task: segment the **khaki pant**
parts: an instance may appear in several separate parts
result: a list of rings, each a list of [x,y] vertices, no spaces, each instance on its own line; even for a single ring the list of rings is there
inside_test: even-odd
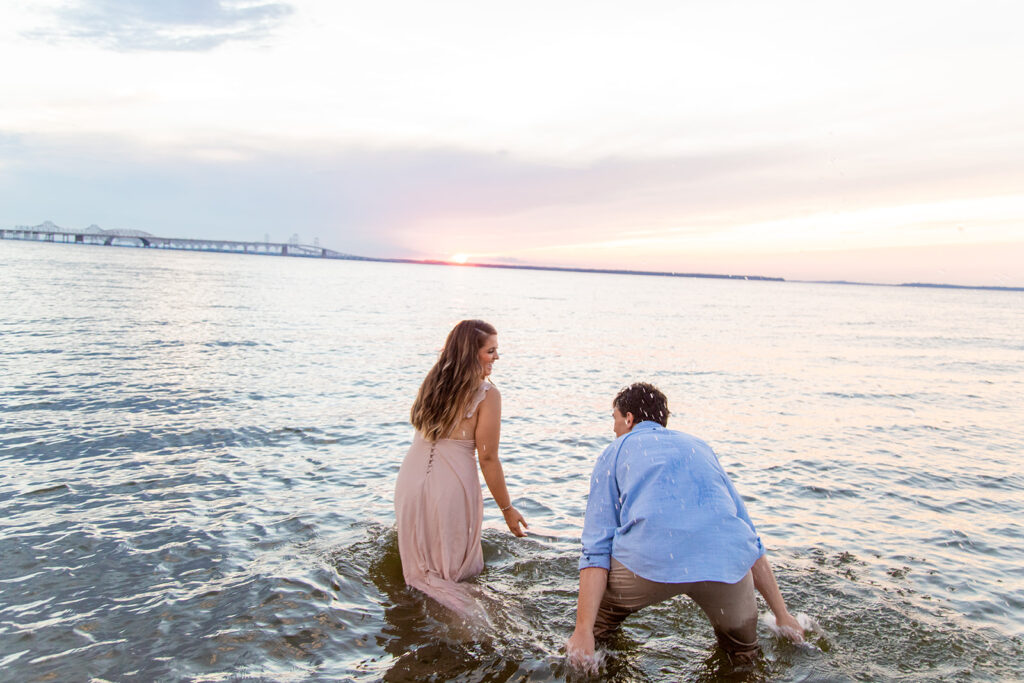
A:
[[[752,577],[750,571],[736,584],[710,581],[683,583],[659,583],[640,577],[612,557],[607,586],[596,619],[594,633],[596,638],[606,637],[616,630],[627,616],[644,607],[661,602],[680,594],[688,595],[701,608],[712,624],[720,646],[731,656],[754,659],[759,651],[756,631],[757,621],[757,609]]]

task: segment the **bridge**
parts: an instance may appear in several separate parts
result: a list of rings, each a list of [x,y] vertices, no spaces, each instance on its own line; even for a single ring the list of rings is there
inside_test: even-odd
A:
[[[61,243],[135,247],[177,250],[324,258],[355,260],[375,260],[364,257],[339,252],[313,245],[295,243],[255,242],[226,240],[161,237],[139,230],[105,230],[94,226],[81,230],[67,230],[48,221],[38,226],[17,226],[11,229],[0,228],[0,239]]]
[[[338,252],[313,245],[303,245],[296,242],[282,243],[158,237],[139,230],[104,230],[94,225],[80,231],[66,230],[48,221],[36,227],[17,226],[12,229],[0,229],[0,239],[8,239],[66,243],[232,253],[257,254],[427,265],[444,265],[460,267],[565,272],[699,278],[757,280],[783,282],[783,278],[758,275],[746,275],[588,268],[498,263],[453,263],[444,261],[397,258],[366,257]],[[931,285],[906,285],[911,286],[935,286]]]

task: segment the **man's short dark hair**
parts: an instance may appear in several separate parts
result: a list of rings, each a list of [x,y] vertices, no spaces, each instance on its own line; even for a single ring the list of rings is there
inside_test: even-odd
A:
[[[620,391],[613,401],[613,408],[617,408],[620,414],[624,416],[628,413],[633,413],[635,423],[646,421],[654,421],[666,427],[669,414],[666,397],[661,391],[651,384],[643,382],[639,382],[630,385]]]

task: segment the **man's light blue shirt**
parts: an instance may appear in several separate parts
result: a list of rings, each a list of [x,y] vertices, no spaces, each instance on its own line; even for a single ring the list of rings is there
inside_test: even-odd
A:
[[[709,445],[690,435],[663,427],[654,421],[643,421],[608,446],[597,461],[593,470],[582,539],[583,548],[579,568],[598,567],[609,569],[612,556],[636,574],[651,581],[669,583],[703,581],[738,582],[765,551],[744,504]]]

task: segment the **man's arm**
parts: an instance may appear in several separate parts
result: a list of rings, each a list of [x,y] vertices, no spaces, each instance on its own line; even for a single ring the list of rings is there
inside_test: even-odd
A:
[[[776,622],[781,631],[794,642],[802,642],[804,637],[804,630],[797,621],[788,611],[784,600],[779,589],[771,567],[765,554],[760,556],[755,562],[751,569],[754,586],[763,597],[776,618]]]
[[[619,525],[620,495],[615,473],[619,445],[618,441],[606,448],[595,464],[591,479],[582,535],[582,552],[579,564],[580,578],[576,627],[567,644],[567,652],[570,662],[587,669],[591,668],[588,659],[594,655],[594,642],[593,629],[599,607],[605,591],[610,565],[614,534]]]
[[[579,564],[580,570],[590,567],[599,567],[609,571],[614,536],[619,524],[621,503],[620,494],[615,472],[620,442],[616,442],[607,447],[597,459],[590,480],[590,487],[584,519],[584,525],[581,536],[582,552]]]
[[[594,655],[595,646],[593,630],[597,614],[607,583],[608,571],[599,567],[588,567],[580,570],[580,584],[575,629],[567,644],[567,654],[571,663],[581,668],[591,668],[590,658]]]
[[[797,621],[788,611],[765,553],[764,547],[742,499],[732,482],[719,463],[719,469],[736,507],[738,517],[747,524],[755,535],[757,545],[761,552],[761,556],[756,560],[751,569],[754,586],[768,604],[776,618],[776,622],[782,632],[795,642],[802,642],[804,631]]]

